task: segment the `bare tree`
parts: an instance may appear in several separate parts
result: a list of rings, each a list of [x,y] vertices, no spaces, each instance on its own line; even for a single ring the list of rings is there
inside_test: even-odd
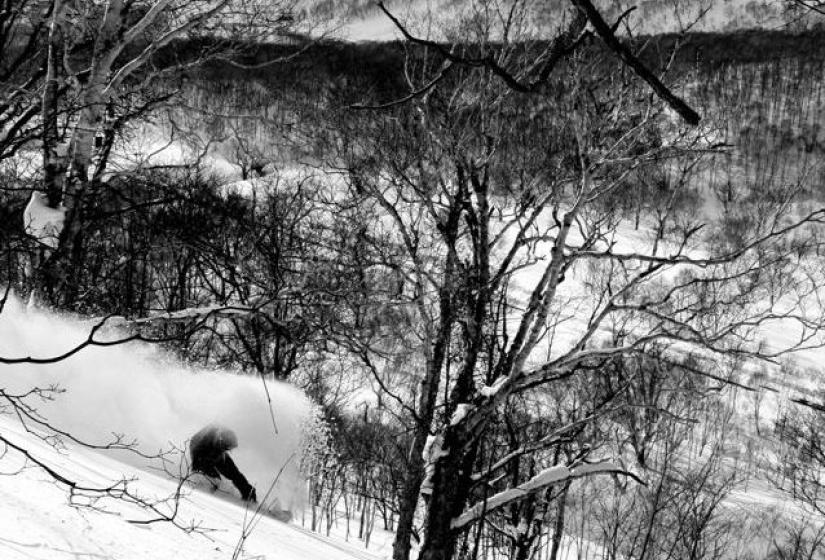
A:
[[[404,275],[403,298],[396,304],[415,311],[409,338],[417,355],[414,387],[381,387],[408,409],[413,434],[401,501],[393,558],[408,559],[414,520],[423,493],[424,536],[419,557],[426,560],[453,558],[458,537],[504,508],[551,488],[596,475],[634,475],[611,456],[577,457],[538,472],[530,479],[489,496],[475,482],[496,475],[508,462],[481,470],[478,461],[495,419],[510,400],[538,392],[602,366],[607,359],[657,352],[696,355],[692,374],[727,381],[742,359],[774,360],[785,351],[819,343],[820,320],[804,303],[821,287],[821,274],[810,273],[806,256],[818,247],[822,212],[797,213],[800,185],[753,184],[743,186],[755,195],[747,203],[765,219],[741,224],[737,237],[722,236],[724,217],[683,212],[684,195],[697,188],[691,173],[709,150],[700,133],[678,128],[665,111],[673,108],[691,125],[698,120],[659,82],[650,86],[662,97],[651,99],[628,74],[614,74],[568,43],[546,76],[535,69],[535,52],[525,52],[510,36],[502,48],[491,40],[489,28],[472,22],[462,29],[474,39],[448,48],[406,35],[426,51],[407,66],[411,95],[377,107],[377,118],[344,132],[346,151],[342,157],[353,196],[371,211],[398,249],[390,266]],[[665,182],[673,194],[652,202],[657,218],[631,246],[623,242],[629,216],[613,203],[635,187],[626,179],[645,167],[668,173],[681,167],[683,178]],[[789,348],[767,349],[759,343],[759,328],[776,320],[799,326],[799,339]],[[607,27],[599,36],[630,66],[639,71]],[[602,25],[589,7],[575,2],[598,32]],[[794,297],[777,301],[783,285],[799,285]],[[636,429],[638,452],[644,457],[644,430]],[[544,80],[524,86],[532,71]],[[567,29],[576,36],[578,11]]]
[[[39,288],[52,304],[67,304],[73,300],[72,274],[80,265],[83,256],[84,224],[89,218],[87,210],[105,188],[105,173],[114,141],[122,129],[168,99],[170,95],[153,90],[152,81],[162,80],[214,57],[228,58],[265,40],[282,35],[295,26],[289,1],[274,4],[228,0],[193,3],[173,0],[141,1],[117,0],[98,2],[56,0],[46,3],[23,3],[20,8],[5,10],[0,43],[9,54],[0,82],[11,97],[2,112],[11,126],[4,126],[3,155],[10,155],[35,137],[40,140],[42,156],[42,195],[34,194],[30,203],[33,214],[52,211],[50,252],[40,265]],[[26,228],[34,237],[42,237],[43,232],[29,223]]]

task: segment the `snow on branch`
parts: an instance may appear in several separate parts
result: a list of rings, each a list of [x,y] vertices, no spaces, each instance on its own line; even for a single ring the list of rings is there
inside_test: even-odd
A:
[[[176,311],[155,313],[151,314],[147,317],[130,319],[123,317],[112,317],[109,321],[110,325],[128,324],[129,325],[137,325],[161,321],[168,322],[184,322],[206,317],[220,317],[229,318],[243,316],[253,314],[261,311],[257,307],[241,305],[237,306],[215,304],[198,307],[192,307]]]
[[[545,469],[526,482],[516,487],[505,490],[474,504],[451,522],[451,527],[456,530],[476,521],[486,514],[561,482],[598,474],[619,474],[631,477],[644,484],[636,475],[619,467],[611,461],[601,461],[596,463],[590,463],[572,467],[564,465],[558,465]]]
[[[422,453],[422,457],[424,461],[425,475],[420,488],[421,494],[428,495],[432,493],[432,479],[434,475],[436,467],[436,462],[449,454],[448,450],[443,449],[443,435],[432,435],[428,436]]]

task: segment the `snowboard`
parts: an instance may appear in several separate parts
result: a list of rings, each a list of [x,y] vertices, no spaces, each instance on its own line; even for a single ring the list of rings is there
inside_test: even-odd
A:
[[[188,477],[187,484],[192,490],[211,494],[223,500],[231,502],[251,512],[257,511],[284,523],[291,521],[292,517],[291,511],[281,508],[279,501],[275,498],[266,499],[266,503],[244,501],[235,487],[228,481],[221,478],[213,478],[200,473],[193,473]]]

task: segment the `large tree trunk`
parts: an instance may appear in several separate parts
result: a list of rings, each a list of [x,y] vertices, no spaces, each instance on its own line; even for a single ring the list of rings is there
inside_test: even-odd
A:
[[[427,360],[427,369],[419,387],[419,396],[414,428],[413,441],[410,452],[399,507],[399,515],[393,547],[393,560],[409,560],[414,520],[422,484],[425,476],[425,459],[423,455],[432,426],[440,381],[455,318],[455,303],[453,297],[455,284],[456,258],[455,252],[451,252],[446,258],[444,280],[439,292],[439,319],[438,328],[431,339],[432,347]],[[453,210],[445,229],[454,244],[460,212]]]
[[[451,522],[463,512],[468,500],[472,483],[472,474],[478,448],[477,438],[465,453],[460,453],[462,437],[449,431],[445,437],[444,450],[454,449],[458,452],[452,452],[440,459],[437,463],[436,471],[433,477],[433,488],[432,495],[427,505],[424,542],[422,544],[418,560],[451,560],[455,552],[458,532],[452,529]]]
[[[85,257],[83,238],[83,230],[81,226],[79,217],[72,217],[70,223],[67,215],[67,224],[60,236],[58,246],[42,263],[35,279],[35,290],[36,298],[56,308],[71,308],[77,299],[82,278],[81,271]]]
[[[411,543],[413,532],[413,526],[420,488],[423,481],[423,469],[419,464],[417,469],[411,464],[406,473],[400,499],[398,521],[393,544],[393,560],[408,560],[410,555]],[[414,443],[411,453],[416,452],[418,446]],[[420,449],[423,451],[423,444]]]
[[[451,521],[463,512],[468,500],[473,483],[472,474],[481,438],[477,437],[486,427],[489,416],[474,426],[475,431],[470,431],[463,422],[446,427],[441,448],[447,455],[430,458],[434,463],[432,482],[432,493],[426,508],[425,537],[418,560],[448,560],[454,556],[458,533],[451,528]],[[475,283],[468,286],[478,294],[464,301],[471,312],[465,324],[464,339],[465,349],[461,366],[449,395],[447,405],[447,413],[450,418],[458,405],[470,403],[475,392],[474,376],[484,340],[483,324],[489,301],[488,285],[489,277],[486,183],[473,182],[480,207],[479,214],[485,217],[480,221],[481,253],[477,256],[478,274],[474,277]],[[460,185],[466,184],[464,172],[459,168],[458,181]]]
[[[408,560],[410,556],[411,541],[413,533],[413,526],[420,493],[425,474],[425,464],[423,455],[433,418],[438,389],[440,372],[446,351],[446,336],[450,336],[448,328],[445,335],[437,341],[431,362],[420,386],[419,411],[401,494],[400,498],[398,519],[393,546],[393,560]]]

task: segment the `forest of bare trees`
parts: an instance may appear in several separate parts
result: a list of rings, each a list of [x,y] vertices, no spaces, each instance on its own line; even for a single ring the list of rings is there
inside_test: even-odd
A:
[[[607,558],[660,559],[825,558],[824,395],[816,365],[807,370],[793,360],[823,346],[823,189],[825,150],[821,2],[798,0],[767,2],[793,31],[731,35],[690,33],[713,8],[710,0],[677,14],[681,33],[638,37],[631,31],[638,6],[568,1],[472,0],[448,20],[411,21],[397,2],[350,6],[238,0],[6,0],[0,8],[0,314],[10,298],[89,319],[88,339],[61,354],[0,355],[0,411],[60,441],[138,453],[130,434],[90,443],[38,413],[40,399],[61,399],[59,388],[34,386],[24,394],[5,389],[3,368],[59,362],[92,347],[112,347],[134,341],[155,344],[193,367],[222,368],[267,381],[285,381],[301,389],[317,407],[299,461],[306,483],[306,508],[291,519],[323,534],[345,523],[347,536],[369,544],[378,531],[392,534],[392,560],[518,559]],[[156,454],[178,485],[168,504],[142,498],[128,486],[86,487],[8,437],[0,424],[0,444],[42,469],[70,493],[124,500],[149,511],[150,519],[191,530],[176,514],[188,473]],[[399,40],[354,45],[334,38],[340,15],[374,14],[388,22]],[[736,509],[755,487],[790,507]]]

